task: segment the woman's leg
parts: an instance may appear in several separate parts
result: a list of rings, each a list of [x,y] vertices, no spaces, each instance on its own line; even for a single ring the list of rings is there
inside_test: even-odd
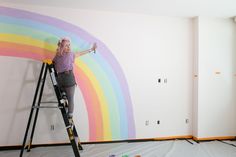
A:
[[[73,117],[74,105],[74,97],[75,85],[70,87],[65,87],[64,89],[66,93],[68,101],[68,117],[72,117],[71,118]]]

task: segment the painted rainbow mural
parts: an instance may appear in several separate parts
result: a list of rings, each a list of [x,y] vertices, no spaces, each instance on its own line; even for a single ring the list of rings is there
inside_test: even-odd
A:
[[[72,39],[73,50],[81,50],[89,48],[94,41],[98,44],[97,54],[90,54],[76,59],[74,69],[77,83],[83,95],[88,115],[89,129],[89,141],[104,141],[130,139],[135,139],[135,128],[132,104],[127,83],[123,72],[119,64],[108,48],[100,41],[79,27],[61,20],[27,11],[6,7],[0,6],[0,56],[10,56],[27,58],[37,60],[41,60],[51,58],[54,56],[57,42],[60,37],[68,36]]]

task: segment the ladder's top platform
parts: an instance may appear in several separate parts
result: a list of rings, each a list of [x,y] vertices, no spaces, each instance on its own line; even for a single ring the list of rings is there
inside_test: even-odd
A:
[[[44,59],[43,62],[49,64],[49,65],[52,64],[52,59]]]

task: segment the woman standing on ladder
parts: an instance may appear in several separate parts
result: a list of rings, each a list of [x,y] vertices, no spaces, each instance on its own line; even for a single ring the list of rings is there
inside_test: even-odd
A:
[[[75,58],[86,54],[94,51],[94,53],[97,47],[95,42],[92,47],[92,48],[79,52],[73,53],[71,50],[71,43],[69,38],[64,37],[58,41],[58,47],[56,51],[56,54],[53,60],[53,62],[55,66],[55,68],[58,74],[58,83],[60,87],[66,94],[68,101],[68,118],[72,118],[73,117],[74,105],[74,93],[76,84],[73,71],[73,66]]]

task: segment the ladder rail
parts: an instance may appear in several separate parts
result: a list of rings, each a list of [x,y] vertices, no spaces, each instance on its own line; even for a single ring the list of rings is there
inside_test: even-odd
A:
[[[78,146],[81,151],[83,149],[80,143],[76,143],[75,137],[78,137],[78,141],[79,139],[73,120],[70,122],[65,108],[66,104],[67,103],[66,98],[63,97],[62,92],[58,84],[56,79],[57,75],[55,68],[53,64],[44,62],[42,65],[35,93],[31,109],[30,114],[27,125],[20,154],[20,157],[22,157],[24,151],[27,138],[31,122],[32,116],[33,118],[34,109],[36,109],[36,113],[34,115],[34,120],[33,125],[31,130],[31,134],[28,146],[27,151],[30,151],[32,143],[36,125],[38,116],[39,109],[42,108],[59,108],[61,112],[66,128],[69,139],[74,153],[75,157],[80,157],[80,154],[78,148]],[[58,106],[40,106],[43,92],[46,78],[48,71],[50,75],[50,76],[54,89],[57,99]],[[37,106],[36,104],[35,106],[36,102],[37,100]],[[40,93],[37,92],[40,90]]]
[[[27,150],[28,151],[30,151],[32,143],[35,130],[35,128],[38,117],[39,108],[36,108],[36,111],[34,120],[31,134],[29,144]],[[48,69],[47,65],[44,71],[42,82],[42,85],[41,86],[38,100],[37,107],[40,107],[41,100],[44,88],[46,78]]]
[[[33,114],[34,111],[33,106],[35,106],[36,98],[37,100],[38,90],[40,85],[43,72],[45,68],[45,64],[42,64],[42,66],[40,72],[39,78],[37,84],[35,93],[33,101],[32,106],[29,117],[25,133],[22,146],[20,153],[20,157],[24,156],[23,155],[24,150],[26,141],[27,139],[29,129],[31,122],[31,121]]]
[[[72,127],[71,123],[69,121],[65,108],[65,101],[63,101],[64,97],[63,99],[60,88],[56,80],[55,79],[57,75],[57,73],[56,72],[53,64],[47,65],[48,67],[49,65],[49,70],[51,81],[52,79],[53,84],[56,94],[59,105],[57,106],[62,106],[64,107],[60,108],[63,118],[69,138],[71,144],[75,155],[75,157],[80,157],[80,156],[76,141],[75,142],[75,137]],[[81,147],[80,143],[79,146]]]

